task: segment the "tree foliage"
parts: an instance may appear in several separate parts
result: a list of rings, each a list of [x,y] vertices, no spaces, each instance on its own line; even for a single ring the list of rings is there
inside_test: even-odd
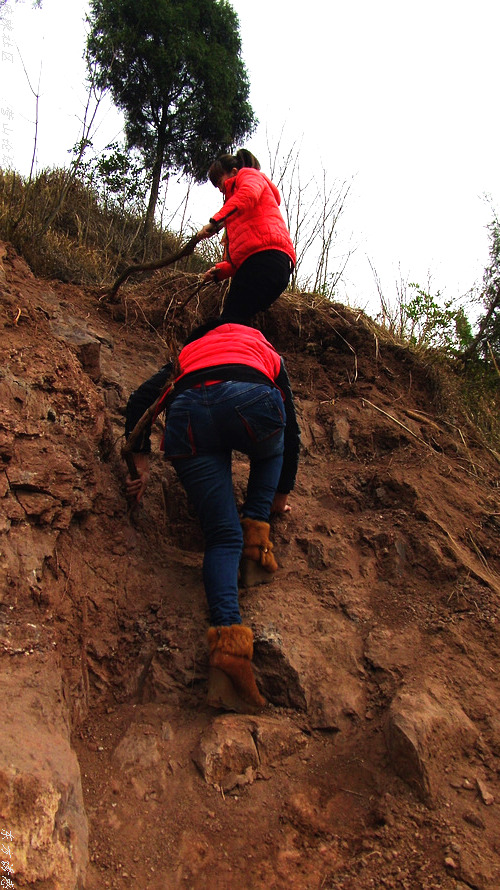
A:
[[[80,164],[80,174],[85,182],[94,190],[105,209],[115,209],[122,212],[132,212],[136,213],[143,208],[146,195],[149,185],[147,175],[136,152],[126,151],[123,146],[116,142],[108,145],[96,156]]]
[[[411,282],[401,274],[396,284],[396,301],[390,301],[385,295],[378,275],[370,261],[381,304],[381,311],[376,318],[392,335],[416,348],[439,350],[450,355],[459,354],[470,345],[473,339],[472,329],[464,306],[457,303],[456,299],[445,300],[440,292],[432,295],[430,278],[425,289],[417,283]]]
[[[405,338],[413,345],[419,347],[441,349],[448,352],[455,352],[470,343],[472,339],[471,326],[462,306],[456,306],[454,300],[441,301],[441,296],[439,292],[434,296],[422,288],[416,283],[409,283],[413,295],[404,305],[407,329]]]
[[[179,170],[201,182],[213,157],[230,148],[252,130],[255,124],[253,112],[248,100],[249,85],[245,68],[240,55],[241,44],[236,13],[224,0],[91,0],[88,53],[97,66],[99,84],[110,88],[116,106],[124,112],[127,144],[140,150],[147,166],[151,168],[152,183],[145,229],[151,229],[162,171]]]

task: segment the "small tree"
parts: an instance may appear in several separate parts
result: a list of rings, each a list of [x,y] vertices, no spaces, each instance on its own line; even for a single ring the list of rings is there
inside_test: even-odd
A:
[[[96,156],[81,164],[81,176],[97,194],[105,210],[110,209],[138,214],[142,209],[148,187],[147,177],[140,160],[134,152],[126,150],[123,146],[115,142],[108,145]]]
[[[337,238],[337,224],[343,212],[351,184],[330,179],[324,167],[321,171],[321,180],[312,175],[304,180],[300,167],[300,146],[294,141],[288,149],[282,149],[283,128],[273,151],[268,138],[268,149],[270,176],[280,191],[283,199],[283,212],[295,247],[297,260],[291,285],[296,286],[306,259],[315,258],[315,273],[300,282],[302,287],[331,298],[347,264],[350,255],[349,251],[333,262],[332,250]]]
[[[488,227],[490,236],[490,248],[489,263],[483,274],[483,285],[481,293],[481,299],[485,308],[484,314],[479,318],[479,331],[463,354],[463,358],[470,358],[480,350],[486,358],[490,357],[496,363],[495,354],[500,355],[500,222],[496,213]]]
[[[124,113],[127,144],[140,150],[146,165],[151,168],[151,189],[145,221],[145,240],[151,232],[163,171],[178,170],[201,181],[213,157],[230,147],[253,129],[255,124],[253,112],[248,100],[249,88],[245,67],[240,56],[241,44],[236,13],[224,0],[91,0],[90,27],[87,51],[98,67],[100,84],[110,88],[115,103]]]
[[[454,306],[455,300],[442,301],[440,291],[434,296],[422,288],[416,283],[410,283],[409,287],[414,295],[403,305],[406,318],[406,326],[405,337],[411,344],[425,349],[429,348],[442,349],[448,352],[455,352],[469,343],[472,339],[471,328],[463,307]]]
[[[384,294],[379,275],[369,259],[381,303],[381,311],[375,319],[394,336],[418,348],[427,349],[439,349],[450,354],[455,354],[469,345],[473,338],[471,327],[464,306],[457,306],[455,299],[444,300],[439,290],[434,296],[431,292],[431,283],[430,276],[425,290],[417,283],[410,282],[402,273],[399,266],[399,279],[395,281],[396,301],[391,303]]]

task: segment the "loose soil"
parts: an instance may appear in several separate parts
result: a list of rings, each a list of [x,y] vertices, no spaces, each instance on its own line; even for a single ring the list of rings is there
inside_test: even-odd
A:
[[[130,391],[166,361],[172,329],[179,339],[216,305],[217,292],[201,293],[173,328],[169,322],[197,280],[186,273],[156,274],[125,288],[120,303],[112,306],[93,291],[55,281],[37,281],[9,245],[4,245],[0,280],[2,317],[1,363],[2,559],[6,582],[0,605],[4,661],[57,652],[90,830],[86,889],[201,890],[424,888],[500,888],[500,705],[498,669],[500,602],[500,460],[458,410],[451,383],[437,366],[391,341],[360,313],[308,297],[284,297],[257,323],[286,360],[304,441],[291,513],[273,520],[271,531],[280,568],[272,584],[241,592],[242,617],[255,630],[255,671],[269,704],[262,718],[221,715],[206,706],[208,618],[201,577],[203,543],[199,527],[172,470],[159,453],[160,429],[155,428],[152,478],[141,509],[130,512],[124,497],[123,412]],[[256,741],[257,761],[213,775],[198,751],[217,733],[216,752],[243,750],[243,731]],[[247,468],[244,457],[234,459],[235,491],[241,501]],[[88,358],[87,341],[98,350]]]

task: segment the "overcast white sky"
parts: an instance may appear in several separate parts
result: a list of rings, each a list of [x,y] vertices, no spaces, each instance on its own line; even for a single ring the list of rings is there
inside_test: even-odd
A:
[[[303,175],[325,168],[332,179],[353,181],[341,229],[341,246],[356,248],[345,273],[344,298],[375,313],[379,305],[368,258],[376,269],[388,296],[393,296],[398,275],[426,286],[430,273],[433,293],[440,290],[446,298],[459,298],[480,279],[488,256],[487,224],[493,215],[483,195],[490,194],[496,210],[500,210],[500,129],[498,109],[498,36],[500,32],[500,5],[497,0],[422,0],[412,3],[400,0],[313,0],[294,8],[288,0],[232,0],[239,17],[244,59],[251,84],[251,102],[261,125],[247,144],[266,166],[269,140],[274,141],[284,126],[283,143],[300,142]],[[32,10],[29,0],[19,5],[10,0],[0,30],[3,39],[0,95],[3,133],[0,165],[6,166],[8,156],[13,156],[15,169],[28,173],[33,149],[35,105],[22,64],[40,98],[36,164],[38,168],[68,163],[68,151],[77,140],[85,96],[83,60],[86,0],[43,0],[43,10]],[[209,184],[200,186],[192,214],[194,224],[202,224],[219,206],[218,195]],[[108,106],[93,140],[97,148],[120,136],[120,119]]]

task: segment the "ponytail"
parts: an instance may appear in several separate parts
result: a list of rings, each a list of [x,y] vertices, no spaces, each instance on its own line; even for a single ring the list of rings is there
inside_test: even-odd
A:
[[[215,187],[224,173],[229,173],[235,168],[239,170],[243,168],[251,168],[259,170],[261,169],[258,159],[247,149],[239,149],[235,155],[227,154],[220,155],[211,165],[208,172],[208,178]]]
[[[244,167],[260,170],[261,168],[260,164],[258,160],[249,150],[245,149],[239,149],[236,153],[236,158],[237,162],[236,166],[240,169]]]

